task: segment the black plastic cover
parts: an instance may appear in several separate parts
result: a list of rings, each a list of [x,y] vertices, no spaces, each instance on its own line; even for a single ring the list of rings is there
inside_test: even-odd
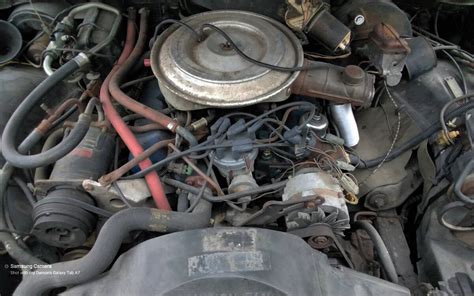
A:
[[[219,295],[256,295],[260,296],[281,295],[309,295],[313,296],[324,295],[336,296],[341,295],[410,295],[409,291],[404,287],[342,267],[333,267],[329,265],[327,257],[323,254],[310,248],[302,239],[287,233],[253,228],[214,228],[188,231],[166,235],[146,241],[121,255],[109,272],[95,281],[68,290],[62,295],[204,295],[208,296]]]

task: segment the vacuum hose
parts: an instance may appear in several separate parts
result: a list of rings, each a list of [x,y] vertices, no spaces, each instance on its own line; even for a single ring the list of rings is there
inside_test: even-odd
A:
[[[201,199],[192,213],[183,213],[167,211],[149,208],[130,208],[117,213],[107,220],[100,232],[96,241],[93,247],[87,255],[77,260],[53,264],[52,267],[47,274],[33,275],[26,275],[13,295],[40,295],[54,288],[77,285],[94,279],[108,267],[116,256],[122,241],[128,236],[130,231],[140,230],[166,233],[194,229],[204,228],[209,226],[212,206],[208,201]]]

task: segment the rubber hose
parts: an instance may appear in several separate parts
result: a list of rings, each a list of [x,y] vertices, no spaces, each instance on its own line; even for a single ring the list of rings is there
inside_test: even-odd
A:
[[[146,118],[178,134],[186,140],[191,146],[195,146],[198,143],[194,135],[184,128],[179,126],[175,121],[166,115],[143,104],[131,98],[122,91],[120,87],[124,79],[141,57],[145,48],[146,43],[148,19],[149,11],[146,9],[141,9],[139,13],[141,14],[140,25],[140,29],[137,42],[132,52],[128,58],[112,77],[110,81],[109,89],[112,96],[116,101],[128,109],[138,114],[142,115]]]
[[[63,157],[78,145],[87,132],[91,118],[86,115],[80,116],[78,122],[65,141],[53,148],[45,152],[34,155],[24,155],[18,151],[15,144],[17,139],[17,133],[23,123],[31,111],[33,107],[40,104],[45,94],[71,74],[80,68],[82,61],[75,58],[62,66],[52,75],[48,77],[35,88],[23,101],[11,116],[4,129],[2,139],[2,152],[4,157],[11,165],[21,168],[34,168],[44,166],[54,162]],[[35,131],[29,135],[26,141],[36,141],[44,135],[41,132],[35,129]]]
[[[133,45],[135,37],[135,10],[129,10],[129,16],[128,20],[126,41],[121,54],[116,64],[104,81],[100,90],[100,98],[105,114],[107,118],[113,126],[117,133],[123,141],[134,157],[136,157],[141,154],[144,150],[140,143],[122,119],[112,103],[110,94],[109,93],[109,83],[113,75],[130,54],[133,49]],[[145,175],[145,179],[156,206],[161,209],[172,210],[167,199],[159,177],[156,171],[153,171]],[[145,159],[139,163],[140,170],[144,170],[152,166],[152,163],[150,159]]]
[[[88,254],[77,260],[53,264],[47,274],[35,275],[26,275],[13,295],[39,295],[45,293],[54,288],[77,285],[94,279],[101,273],[106,270],[116,256],[120,247],[122,241],[128,236],[130,231],[140,230],[166,233],[186,230],[203,228],[209,226],[212,204],[202,199],[192,213],[183,213],[166,211],[148,208],[131,208],[118,212],[108,219],[101,230],[93,247]],[[74,275],[67,275],[69,271],[74,271]]]
[[[390,281],[394,283],[398,283],[398,276],[396,271],[395,266],[385,245],[381,237],[377,231],[374,226],[367,221],[357,221],[354,223],[355,229],[361,229],[365,230],[371,239],[377,252],[378,257],[387,276]]]
[[[417,146],[427,139],[439,130],[439,122],[437,122],[432,124],[429,128],[421,132],[411,139],[407,141],[401,145],[393,149],[389,156],[384,160],[387,162],[392,160],[396,158],[407,151]],[[372,168],[377,166],[385,159],[385,155],[369,160],[363,160],[354,155],[351,155],[351,164],[357,166],[357,168]],[[446,119],[456,117],[469,110],[474,108],[474,100],[467,103],[455,109],[454,109],[445,116]]]
[[[43,145],[41,152],[47,151],[59,143],[64,136],[64,128],[59,128],[51,133],[46,139]],[[34,181],[46,179],[47,177],[47,167],[38,167],[35,171],[34,176]]]

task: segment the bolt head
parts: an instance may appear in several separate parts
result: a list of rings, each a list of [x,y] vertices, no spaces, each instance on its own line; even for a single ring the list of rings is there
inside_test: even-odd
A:
[[[354,21],[355,25],[359,26],[363,24],[364,24],[365,20],[365,17],[362,15],[357,15],[354,19]]]

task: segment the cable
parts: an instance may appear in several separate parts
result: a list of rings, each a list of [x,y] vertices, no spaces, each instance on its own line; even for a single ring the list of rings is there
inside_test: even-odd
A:
[[[121,179],[127,180],[141,178],[151,172],[158,170],[163,166],[168,163],[172,161],[192,153],[204,151],[211,149],[227,148],[235,146],[235,143],[231,142],[230,143],[226,143],[214,145],[204,146],[197,146],[181,152],[179,153],[175,153],[170,155],[166,158],[156,163],[145,169],[143,169],[139,172]],[[267,144],[254,144],[252,148],[282,147],[289,147],[289,144],[279,143],[269,143]]]
[[[133,80],[126,82],[121,85],[120,86],[121,89],[124,89],[139,83],[151,81],[157,78],[153,75],[149,75],[151,76],[147,76],[143,77]]]
[[[193,163],[190,159],[185,156],[181,157],[187,164],[190,167],[201,177],[210,185],[215,189],[219,196],[220,195],[224,195],[224,194],[218,182],[216,182],[209,177],[210,171],[209,174],[205,174],[198,166]],[[167,145],[175,152],[178,153],[182,152],[178,149],[178,148],[171,143]]]
[[[200,190],[196,196],[195,200],[193,202],[190,206],[185,212],[187,213],[192,212],[197,205],[199,203],[203,196],[206,188],[207,188],[207,183],[208,183],[205,179],[204,182],[201,187]],[[210,153],[208,167],[206,174],[208,176],[210,176],[212,171],[214,161],[214,157],[213,156],[214,152],[213,151]]]
[[[284,180],[275,183],[264,185],[254,188],[245,191],[232,193],[222,196],[214,196],[204,193],[203,198],[210,202],[217,203],[230,201],[253,195],[261,194],[269,191],[273,191],[284,188],[289,180]],[[199,194],[200,189],[182,182],[175,180],[167,178],[163,178],[163,182],[169,185],[189,192],[195,195]]]
[[[202,41],[201,40],[201,37],[198,32],[193,29],[190,25],[178,20],[170,19],[166,19],[168,20],[164,20],[158,24],[155,28],[153,36],[151,40],[151,42],[154,42],[156,39],[158,35],[159,30],[165,25],[168,24],[177,24],[184,27],[190,31],[195,37],[198,42]]]
[[[129,202],[118,185],[117,182],[113,182],[112,185],[117,192],[122,201],[125,205],[129,208],[133,207]]]
[[[384,82],[385,88],[389,98],[394,106],[397,113],[397,127],[395,133],[395,134],[389,148],[385,156],[382,160],[377,166],[360,184],[363,184],[379,170],[383,165],[389,156],[392,152],[395,145],[398,139],[401,127],[401,113],[400,113],[398,105],[394,99],[390,91],[386,82],[385,80]]]
[[[276,71],[283,72],[290,72],[303,71],[320,68],[320,65],[310,65],[302,66],[286,67],[275,65],[270,64],[259,61],[251,57],[246,54],[239,48],[228,34],[218,27],[207,23],[202,25],[199,29],[199,33],[193,28],[189,25],[183,22],[175,20],[165,20],[156,27],[161,28],[164,24],[168,23],[172,23],[177,24],[186,28],[191,31],[196,38],[197,42],[202,42],[204,34],[203,33],[204,28],[208,28],[216,32],[222,36],[226,40],[228,45],[241,57],[249,62],[250,62],[261,67]],[[158,30],[155,28],[155,35],[157,35]]]

